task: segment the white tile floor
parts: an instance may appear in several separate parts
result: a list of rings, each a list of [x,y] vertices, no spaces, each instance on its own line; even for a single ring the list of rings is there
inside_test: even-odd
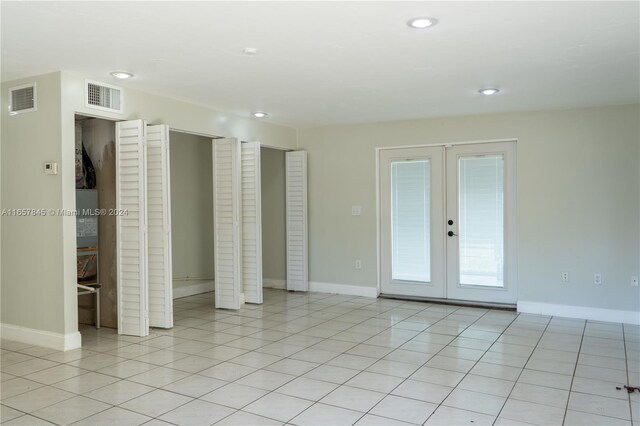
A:
[[[512,312],[402,301],[318,294],[297,294],[267,289],[263,305],[247,305],[239,312],[214,310],[212,293],[175,300],[175,327],[170,330],[154,330],[146,339],[117,335],[114,330],[82,327],[83,348],[65,353],[2,340],[1,359],[1,424],[152,425],[170,424],[187,425],[402,425],[406,424],[499,425],[610,425],[640,424],[640,393],[629,394],[615,387],[625,384],[640,385],[640,328],[636,326],[519,314]]]

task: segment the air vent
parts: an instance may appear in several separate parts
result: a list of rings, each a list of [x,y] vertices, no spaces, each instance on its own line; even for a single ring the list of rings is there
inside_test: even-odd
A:
[[[35,82],[30,84],[24,85],[12,88],[9,91],[9,100],[10,98],[9,112],[13,115],[25,112],[36,111],[36,86]]]
[[[102,83],[87,81],[86,84],[86,106],[90,108],[98,109],[122,113],[123,93],[121,88]]]

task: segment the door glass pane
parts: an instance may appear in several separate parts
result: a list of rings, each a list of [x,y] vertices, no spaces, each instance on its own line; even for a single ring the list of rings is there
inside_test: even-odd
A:
[[[461,284],[500,287],[504,286],[503,272],[504,256],[504,208],[503,204],[504,192],[504,159],[502,155],[486,155],[488,156],[465,157],[459,158],[459,217],[459,275]]]
[[[430,165],[429,160],[412,161],[392,162],[391,179],[392,203],[391,225],[392,229],[392,280],[423,282],[429,282],[431,278],[430,261]]]

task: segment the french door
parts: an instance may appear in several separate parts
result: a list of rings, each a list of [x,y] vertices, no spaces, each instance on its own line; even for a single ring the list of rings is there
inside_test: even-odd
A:
[[[513,303],[517,301],[515,260],[515,142],[489,143],[390,149],[379,150],[381,291],[385,294],[499,303]]]

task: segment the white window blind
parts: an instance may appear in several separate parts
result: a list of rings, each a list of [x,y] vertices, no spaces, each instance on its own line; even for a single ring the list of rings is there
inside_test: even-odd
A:
[[[497,287],[503,287],[504,241],[504,160],[503,155],[489,155],[473,157],[459,157],[459,231],[460,283],[464,284]]]
[[[430,282],[431,278],[430,227],[430,160],[392,162],[391,190],[392,190],[392,279],[405,281]]]

